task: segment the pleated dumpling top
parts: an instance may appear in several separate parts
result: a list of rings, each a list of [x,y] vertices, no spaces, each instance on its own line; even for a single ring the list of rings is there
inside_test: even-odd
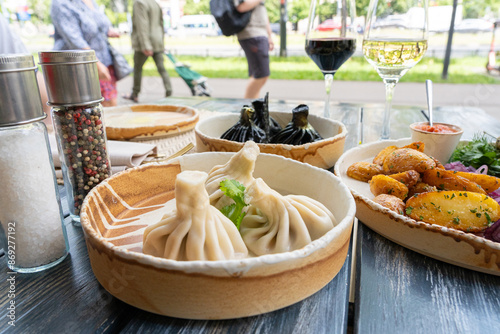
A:
[[[151,255],[181,261],[206,260],[210,261],[236,259],[248,257],[248,250],[244,243],[238,230],[234,224],[216,208],[210,205],[209,197],[205,187],[205,183],[208,173],[196,171],[185,171],[177,175],[175,191],[175,210],[164,215],[160,222],[147,227],[144,233],[143,244],[143,253]]]
[[[220,209],[222,207],[229,204],[228,200],[220,189],[220,182],[226,180],[235,180],[247,187],[254,181],[253,173],[256,160],[260,152],[258,145],[252,141],[247,141],[242,149],[233,156],[226,164],[213,167],[209,173],[206,183],[206,188],[210,198],[210,203]]]
[[[246,196],[250,201],[248,210],[241,224],[240,232],[249,250],[258,256],[273,253],[292,251],[303,247],[322,236],[336,225],[335,217],[323,204],[307,196],[295,195],[284,196],[269,187],[262,179],[258,178],[248,187]]]

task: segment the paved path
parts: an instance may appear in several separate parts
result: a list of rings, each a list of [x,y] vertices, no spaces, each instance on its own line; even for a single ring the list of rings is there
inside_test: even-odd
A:
[[[500,120],[500,85],[466,84],[434,84],[434,106],[441,106],[447,105],[454,106],[472,106],[482,108],[492,116]],[[299,102],[303,100],[323,100],[325,96],[323,81],[293,80],[269,80],[261,92],[269,91],[271,100],[295,100]],[[332,93],[332,101],[356,103],[385,103],[385,90],[382,82],[368,82],[334,81]],[[426,108],[425,83],[399,83],[395,90],[393,104],[398,105],[418,105]],[[208,84],[213,89],[212,97],[229,98],[242,98],[247,81],[243,79],[208,79]],[[152,102],[161,98],[164,94],[163,86],[159,77],[143,77],[143,85],[142,92],[139,98],[141,103]],[[188,86],[179,78],[171,78],[174,90],[174,96],[192,96]],[[131,92],[132,82],[131,76],[118,83],[119,94]],[[131,101],[120,99],[119,104],[127,104]]]

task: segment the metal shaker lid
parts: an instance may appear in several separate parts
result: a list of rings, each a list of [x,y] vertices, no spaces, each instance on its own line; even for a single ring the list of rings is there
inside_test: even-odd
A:
[[[5,127],[30,123],[44,119],[46,116],[42,109],[42,104],[36,76],[36,68],[33,56],[28,54],[0,54],[0,127]]]
[[[99,82],[97,66],[97,59],[94,50],[69,50],[67,51],[45,51],[39,53],[40,63],[42,67],[50,105],[65,105],[65,106],[94,104],[103,101]]]

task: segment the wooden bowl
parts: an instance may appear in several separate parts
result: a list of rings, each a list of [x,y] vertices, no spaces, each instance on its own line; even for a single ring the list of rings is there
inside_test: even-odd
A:
[[[310,123],[319,133],[325,139],[311,143],[302,145],[268,144],[258,144],[261,152],[279,155],[310,164],[317,167],[327,169],[333,167],[335,163],[342,154],[344,149],[345,139],[347,132],[345,125],[337,121],[313,115],[309,115],[308,119]],[[222,139],[220,138],[222,134],[239,120],[239,114],[226,114],[208,118],[200,121],[195,127],[196,143],[197,152],[215,151],[228,152],[237,152],[243,147],[243,143]],[[277,120],[282,127],[289,123],[292,117],[291,113],[281,112],[270,112],[271,116]]]
[[[128,105],[115,107],[105,108],[105,121],[107,138],[113,140],[128,140],[133,139],[137,140],[154,139],[167,137],[188,131],[194,128],[199,118],[198,112],[194,109],[186,106],[164,105]]]
[[[207,172],[214,166],[226,163],[234,153],[208,152],[184,156],[166,164],[153,164],[145,165],[116,174],[93,189],[84,200],[81,220],[93,272],[103,287],[118,299],[141,309],[168,316],[193,319],[223,319],[243,317],[269,312],[295,303],[317,292],[333,279],[343,266],[347,255],[355,209],[354,200],[348,190],[333,173],[275,155],[261,154],[257,159],[254,177],[261,177],[273,188],[283,193],[303,194],[321,201],[335,216],[337,223],[334,228],[302,249],[284,253],[273,254],[236,260],[218,261],[176,261],[142,254],[142,238],[145,227],[162,219],[164,203],[173,198],[176,175],[184,170],[199,170]]]
[[[350,189],[355,199],[357,207],[356,217],[367,226],[388,239],[410,249],[430,257],[452,264],[473,270],[500,276],[500,244],[472,234],[434,224],[430,224],[422,221],[417,221],[388,209],[373,201],[374,196],[370,191],[368,183],[359,181],[347,176],[347,169],[352,163],[360,161],[372,161],[374,156],[384,148],[392,145],[400,147],[411,143],[410,138],[404,139],[379,141],[356,147],[346,152],[339,160],[335,167],[335,172]]]

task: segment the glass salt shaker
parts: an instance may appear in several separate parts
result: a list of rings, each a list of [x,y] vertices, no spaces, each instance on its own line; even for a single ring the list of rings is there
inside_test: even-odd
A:
[[[93,50],[73,50],[71,51],[58,51],[40,52],[39,56],[43,71],[49,99],[48,105],[51,105],[52,118],[57,140],[59,154],[71,217],[77,226],[80,222],[80,213],[82,202],[91,189],[112,174],[107,149],[107,143],[103,117],[102,99],[97,68],[97,59]]]
[[[36,77],[36,67],[32,55],[5,55],[0,55],[0,220],[5,236],[4,244],[8,267],[12,270],[22,273],[38,272],[60,263],[67,256],[69,248],[56,179],[46,128],[43,122],[47,115],[42,111],[42,104]]]

